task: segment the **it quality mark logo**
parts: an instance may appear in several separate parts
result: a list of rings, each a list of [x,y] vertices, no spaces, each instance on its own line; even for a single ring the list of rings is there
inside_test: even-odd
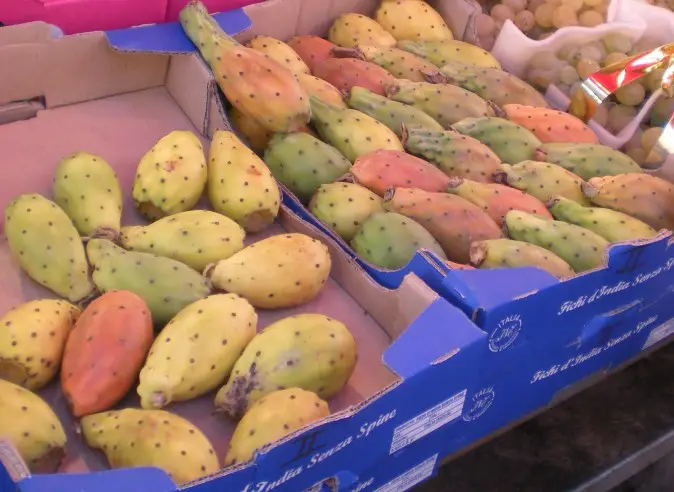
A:
[[[474,421],[483,415],[491,406],[495,398],[495,392],[493,387],[488,387],[480,390],[473,395],[471,399],[472,405],[470,409],[462,418],[466,421]]]
[[[489,349],[493,352],[499,352],[504,350],[511,346],[514,343],[522,329],[522,322],[520,314],[514,314],[506,317],[498,323],[497,327],[491,334],[489,338]]]

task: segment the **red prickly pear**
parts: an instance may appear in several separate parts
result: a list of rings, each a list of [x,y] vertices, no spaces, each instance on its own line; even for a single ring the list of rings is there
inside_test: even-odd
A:
[[[502,107],[508,119],[528,129],[543,143],[555,143],[559,142],[600,144],[596,134],[580,119],[570,114],[563,112],[546,108],[516,104],[507,104]]]
[[[327,59],[333,56],[332,51],[336,46],[334,43],[314,35],[301,35],[290,39],[287,43],[300,57],[307,65],[313,74],[317,65]]]
[[[350,58],[346,59],[342,58],[330,58],[322,62],[315,67],[314,75],[328,82],[343,92],[350,91],[352,87],[357,86],[365,88],[376,94],[385,95],[385,84],[390,83],[396,80],[394,76],[384,69],[377,65],[357,59]]]

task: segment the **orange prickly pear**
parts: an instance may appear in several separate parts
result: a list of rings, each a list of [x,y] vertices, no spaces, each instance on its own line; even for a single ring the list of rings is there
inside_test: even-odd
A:
[[[300,57],[307,65],[313,74],[316,65],[333,56],[332,51],[337,45],[325,39],[312,35],[301,35],[290,39],[287,43]]]
[[[315,76],[328,82],[343,92],[351,90],[355,86],[362,87],[372,92],[383,96],[385,93],[385,85],[396,81],[395,77],[382,67],[369,62],[354,58],[330,58],[317,65],[314,71]]]
[[[555,143],[559,142],[600,144],[596,134],[580,119],[570,114],[552,109],[518,104],[506,104],[502,108],[508,119],[530,130],[542,143]]]

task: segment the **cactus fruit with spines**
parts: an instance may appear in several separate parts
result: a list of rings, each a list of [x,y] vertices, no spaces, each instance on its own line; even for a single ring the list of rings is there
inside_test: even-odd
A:
[[[342,93],[334,86],[328,82],[312,75],[304,74],[300,74],[297,76],[300,84],[307,93],[308,96],[314,96],[331,105],[345,109],[347,106],[344,101]]]
[[[248,461],[253,458],[254,453],[266,445],[276,441],[302,427],[310,424],[330,414],[328,404],[313,393],[299,388],[286,388],[269,394],[252,405],[237,425],[232,436],[224,462],[225,466],[229,466]]]
[[[268,326],[253,338],[235,364],[229,380],[217,393],[215,399],[216,410],[235,418],[241,417],[256,402],[277,390],[294,387],[314,392],[321,399],[328,399],[345,386],[354,370],[357,358],[357,347],[353,336],[344,324],[337,320],[321,314],[302,314],[282,319]]]
[[[316,66],[314,73],[315,76],[326,81],[344,93],[356,86],[365,88],[379,95],[384,95],[384,89],[385,85],[396,80],[394,76],[378,65],[358,59],[352,58],[331,58],[325,60]]]
[[[86,250],[89,261],[94,269],[93,281],[101,292],[107,292],[113,290],[128,290],[142,298],[149,307],[155,325],[162,325],[166,323],[184,307],[208,295],[211,289],[209,283],[198,273],[186,265],[172,259],[142,252],[126,251],[108,240],[99,238],[88,241]]]
[[[422,0],[382,0],[373,18],[398,41],[404,40],[439,41],[453,39],[453,34],[444,21],[441,15],[426,2]]]
[[[582,143],[599,144],[599,140],[596,134],[580,119],[568,113],[546,108],[516,104],[507,104],[501,108],[509,120],[526,128],[534,134],[542,143]]]
[[[500,63],[487,51],[479,47],[466,42],[456,40],[422,41],[402,40],[397,43],[396,47],[420,57],[441,68],[450,63],[457,62],[480,68],[484,67],[498,70],[502,69]]]
[[[433,252],[442,259],[447,259],[440,245],[426,229],[418,223],[406,216],[390,212],[381,212],[373,215],[364,222],[350,243],[355,252],[364,260],[380,268],[391,270],[397,270],[407,265],[419,249],[427,249]]]
[[[86,416],[80,420],[83,437],[89,446],[101,450],[105,455],[111,468],[156,467],[164,471],[178,486],[217,472],[220,467],[214,448],[205,435],[187,420],[173,413],[162,410],[152,410],[128,408],[122,410],[110,411]]]
[[[56,170],[52,188],[54,202],[63,209],[73,222],[80,235],[87,236],[94,234],[115,238],[119,232],[122,212],[122,193],[116,174],[110,165],[99,156],[86,152],[78,152],[68,156],[61,160]]]
[[[309,68],[312,74],[318,64],[327,59],[332,57],[332,50],[337,46],[333,43],[320,37],[312,35],[302,35],[291,38],[286,43],[296,52]]]
[[[256,333],[258,317],[250,303],[235,294],[216,294],[189,305],[178,313],[161,332],[153,343],[146,361],[140,373],[140,382],[137,391],[141,398],[141,407],[148,409],[159,409],[173,402],[190,400],[219,387],[229,376],[236,360]]]
[[[270,131],[279,132],[297,131],[306,126],[310,118],[310,110],[308,97],[291,71],[262,52],[243,46],[224,32],[209,14],[202,3],[192,0],[180,13],[180,22],[185,33],[197,47],[210,67],[217,83],[229,102],[245,114],[251,116]]]
[[[327,282],[331,267],[331,258],[327,248],[324,244],[303,234],[289,233],[269,237],[248,246],[229,258],[207,267],[203,274],[219,289],[236,294],[246,299],[256,308],[269,309],[287,308],[303,304],[315,298]]]
[[[132,191],[134,203],[140,214],[148,220],[153,221],[169,215],[189,210],[194,207],[202,194],[207,180],[207,170],[203,147],[200,140],[190,131],[172,131],[157,142],[141,159],[137,169]]]
[[[5,209],[5,219],[4,230],[12,255],[30,278],[41,285],[74,303],[80,302],[93,295],[94,286],[89,277],[88,266],[84,248],[77,230],[66,213],[53,202],[38,194],[24,194],[15,198]]]
[[[309,68],[301,58],[290,46],[283,42],[270,36],[262,35],[256,35],[246,43],[247,47],[254,49],[263,53],[289,70],[296,75],[303,74],[311,74]]]
[[[96,413],[110,409],[126,395],[135,382],[153,341],[153,324],[151,315],[145,302],[138,296],[128,291],[110,291],[96,299],[83,311],[69,337],[65,348],[61,370],[61,388],[72,413],[76,417]]]
[[[372,19],[363,15],[355,13],[344,13],[337,18],[330,27],[328,34],[328,40],[338,46],[342,47],[351,48],[359,45],[376,46],[394,46],[396,43],[396,39],[380,25]]]
[[[393,47],[367,46],[361,45],[354,48],[337,48],[333,49],[333,56],[339,58],[354,58],[373,63],[383,68],[397,78],[404,79],[415,82],[425,82],[424,73],[439,71],[438,67],[420,57],[406,51]]]
[[[32,391],[37,391],[50,382],[59,370],[65,345],[75,323],[80,315],[80,310],[75,306],[65,301],[49,299],[39,299],[20,304],[3,315],[0,319],[0,378],[22,386]]]
[[[229,217],[243,227],[246,232],[260,232],[273,223],[279,212],[281,197],[277,184],[271,172],[262,160],[231,132],[218,129],[213,137],[208,156],[208,178],[207,191],[210,203],[215,211]]]
[[[589,205],[589,201],[582,192],[581,186],[584,182],[580,177],[559,166],[545,162],[533,161],[524,161],[514,165],[502,164],[495,174],[495,178],[497,182],[511,186],[535,197],[542,202],[546,203],[557,195],[562,196],[575,201],[582,205]]]
[[[535,153],[535,160],[556,164],[586,180],[596,177],[611,176],[629,173],[643,173],[642,168],[627,155],[610,147],[598,144],[584,143],[547,143],[540,146]]]
[[[234,128],[245,140],[252,149],[257,153],[263,153],[269,141],[274,134],[274,132],[268,130],[255,119],[243,113],[235,107],[231,107],[228,113],[230,120]]]

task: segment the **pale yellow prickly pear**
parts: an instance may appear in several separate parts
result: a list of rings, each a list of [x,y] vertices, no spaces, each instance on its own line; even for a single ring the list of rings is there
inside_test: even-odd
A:
[[[420,0],[382,0],[375,14],[375,20],[397,40],[411,40],[430,41],[453,40],[453,34],[440,14],[431,7],[427,2]]]
[[[229,375],[234,364],[244,348],[255,335],[257,327],[257,315],[251,305],[244,299],[234,294],[218,294],[199,300],[180,311],[157,336],[144,366],[140,373],[140,383],[137,391],[141,398],[142,408],[160,408],[172,402],[183,401],[195,398],[221,385]]]
[[[336,394],[347,382],[356,366],[357,348],[355,340],[345,325],[339,321],[321,314],[302,314],[285,318],[270,325],[253,338],[235,364],[229,380],[217,393],[215,403],[217,410],[236,418],[246,412],[255,402],[277,390],[295,387],[314,392],[321,398],[327,399]]]
[[[311,74],[308,66],[290,46],[283,42],[270,36],[262,35],[257,35],[247,42],[246,46],[261,52],[282,65],[295,74]]]
[[[327,281],[331,266],[331,258],[327,247],[322,243],[303,234],[290,233],[270,237],[257,242],[228,258],[206,268],[204,275],[211,280],[214,286],[222,290],[238,294],[246,299],[257,308],[271,309],[292,307],[303,304],[315,298]]]
[[[330,412],[327,403],[311,392],[296,388],[290,388],[282,390],[275,391],[253,404],[238,424],[229,443],[229,448],[224,461],[225,467],[250,460],[260,448],[277,440],[306,425],[328,416]]]
[[[344,13],[337,18],[332,25],[328,33],[328,38],[330,42],[342,47],[351,48],[358,45],[379,46],[393,46],[396,42],[395,38],[380,25],[372,19],[360,14],[354,13]]]
[[[133,187],[133,197],[135,205],[146,219],[153,221],[165,216],[192,209],[201,196],[206,183],[207,173],[204,151],[200,140],[191,131],[173,131],[159,140],[143,157],[138,166]]]
[[[15,307],[0,318],[0,378],[25,387],[34,391],[41,388],[51,381],[58,371],[67,339],[80,314],[80,310],[66,301],[50,299],[43,299],[26,302]]]
[[[81,419],[82,432],[88,445],[101,450],[105,453],[111,468],[119,468],[152,466],[162,469],[179,485],[219,471],[219,463],[213,447],[205,435],[187,420],[175,414],[161,410],[147,410],[127,408],[119,411],[110,411],[86,416]]]
[[[334,86],[328,82],[312,75],[303,74],[299,74],[298,79],[301,85],[309,96],[314,96],[326,103],[342,108],[346,109],[347,105],[344,101],[342,93]]]
[[[50,473],[55,472],[65,454],[66,435],[58,418],[48,404],[37,395],[28,390],[9,382],[0,380],[0,436],[9,440],[17,450],[32,472],[37,473]]]
[[[231,132],[219,130],[214,134],[210,149],[208,163],[208,196],[214,210],[234,220],[248,232],[259,232],[272,224],[278,214],[281,198],[277,184],[266,164]]]

